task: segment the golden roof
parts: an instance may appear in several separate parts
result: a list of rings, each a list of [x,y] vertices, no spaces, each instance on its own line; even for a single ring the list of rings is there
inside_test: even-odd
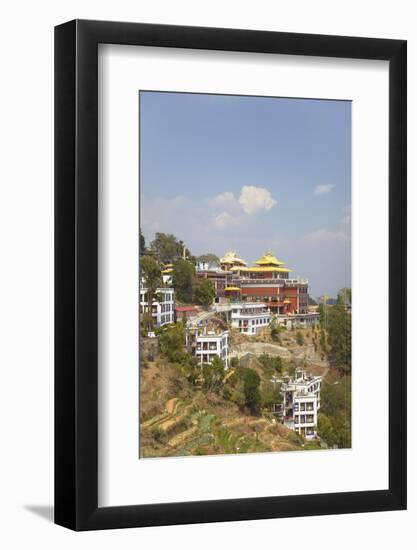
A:
[[[235,287],[231,286],[229,287],[225,287],[225,291],[239,291],[241,290],[240,287]]]
[[[279,261],[272,253],[273,252],[266,252],[263,256],[253,263],[260,266],[266,265],[271,266],[277,266],[284,265],[284,262]]]
[[[271,266],[272,267],[266,266],[254,266],[250,267],[232,267],[231,270],[232,271],[250,272],[257,273],[273,272],[286,273],[292,272],[292,270],[288,268]]]
[[[242,259],[237,256],[235,251],[227,251],[224,256],[224,257],[220,259],[220,263],[223,264],[237,264],[246,265],[246,262]]]
[[[254,266],[256,267],[251,267],[247,269],[247,271],[254,272],[273,272],[288,273],[292,271],[291,269],[282,267],[266,266]]]

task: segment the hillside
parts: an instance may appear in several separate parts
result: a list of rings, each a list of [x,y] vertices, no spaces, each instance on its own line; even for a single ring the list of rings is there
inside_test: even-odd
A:
[[[231,400],[230,395],[234,391],[232,382],[236,369],[230,369],[223,382],[222,391],[214,392],[206,392],[200,385],[191,384],[179,365],[173,364],[160,356],[156,361],[149,361],[141,366],[140,394],[141,398],[140,415],[140,451],[143,458],[167,456],[204,455],[275,451],[297,451],[309,448],[318,448],[318,442],[308,443],[296,433],[275,420],[271,414],[254,415]],[[268,384],[271,372],[264,371],[263,367],[256,357],[249,353],[241,357],[241,365],[255,370],[261,378],[262,382]]]

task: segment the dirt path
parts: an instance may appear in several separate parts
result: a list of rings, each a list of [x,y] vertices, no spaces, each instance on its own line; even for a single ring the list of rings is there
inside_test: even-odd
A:
[[[171,414],[173,413],[176,403],[180,400],[177,398],[170,398],[166,403],[165,408],[168,413]]]

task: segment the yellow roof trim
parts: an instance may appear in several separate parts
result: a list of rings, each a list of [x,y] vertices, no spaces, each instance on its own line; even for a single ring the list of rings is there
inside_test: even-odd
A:
[[[268,253],[264,254],[261,258],[253,263],[261,266],[262,265],[276,265],[274,266],[284,265],[284,262],[282,262],[275,257],[272,253],[268,252]]]
[[[235,287],[231,286],[233,287],[225,287],[225,291],[239,291],[242,289],[239,287]]]
[[[253,266],[255,267],[250,267],[245,269],[245,271],[250,272],[275,272],[288,273],[292,271],[291,269],[282,267],[268,266]]]

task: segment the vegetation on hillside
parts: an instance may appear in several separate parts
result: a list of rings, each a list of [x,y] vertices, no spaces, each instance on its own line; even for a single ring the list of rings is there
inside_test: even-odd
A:
[[[289,360],[263,353],[230,358],[228,367],[217,357],[209,364],[199,364],[198,359],[185,349],[185,330],[183,321],[155,329],[151,313],[141,314],[141,337],[145,338],[149,331],[157,332],[158,340],[147,357],[141,356],[141,449],[144,456],[169,456],[181,454],[214,454],[230,452],[258,452],[272,450],[293,450],[319,447],[319,442],[307,442],[294,432],[273,421],[271,410],[282,402],[280,382],[294,375],[296,367],[307,368],[312,353],[320,368],[328,370],[322,382],[321,401],[317,430],[323,444],[332,447],[351,447],[351,289],[345,288],[340,291],[336,300],[321,299],[319,305],[320,325],[306,330],[292,326],[290,331],[272,319],[269,326],[251,338],[231,331],[227,319],[219,315],[213,318],[214,325],[230,331],[230,344],[235,346],[248,340],[266,347],[266,342],[281,347],[281,355],[289,345],[294,351],[296,359]],[[140,232],[140,274],[147,289],[148,312],[152,310],[152,302],[158,299],[157,289],[162,286],[161,268],[168,263],[173,264],[171,285],[175,290],[175,301],[182,303],[191,303],[206,307],[212,304],[216,294],[212,281],[196,277],[195,260],[219,265],[219,258],[210,252],[195,258],[183,242],[171,234],[157,233],[148,245]]]
[[[327,355],[332,368],[322,383],[321,396],[321,408],[318,418],[318,434],[328,445],[346,448],[351,447],[351,316],[346,307],[351,305],[351,289],[344,288],[339,293],[335,304],[328,308],[324,304],[319,305],[321,332],[320,339],[321,347]]]
[[[193,289],[194,301],[198,304],[204,306],[210,306],[213,302],[216,295],[215,287],[211,281],[207,279],[196,279],[193,284]]]

